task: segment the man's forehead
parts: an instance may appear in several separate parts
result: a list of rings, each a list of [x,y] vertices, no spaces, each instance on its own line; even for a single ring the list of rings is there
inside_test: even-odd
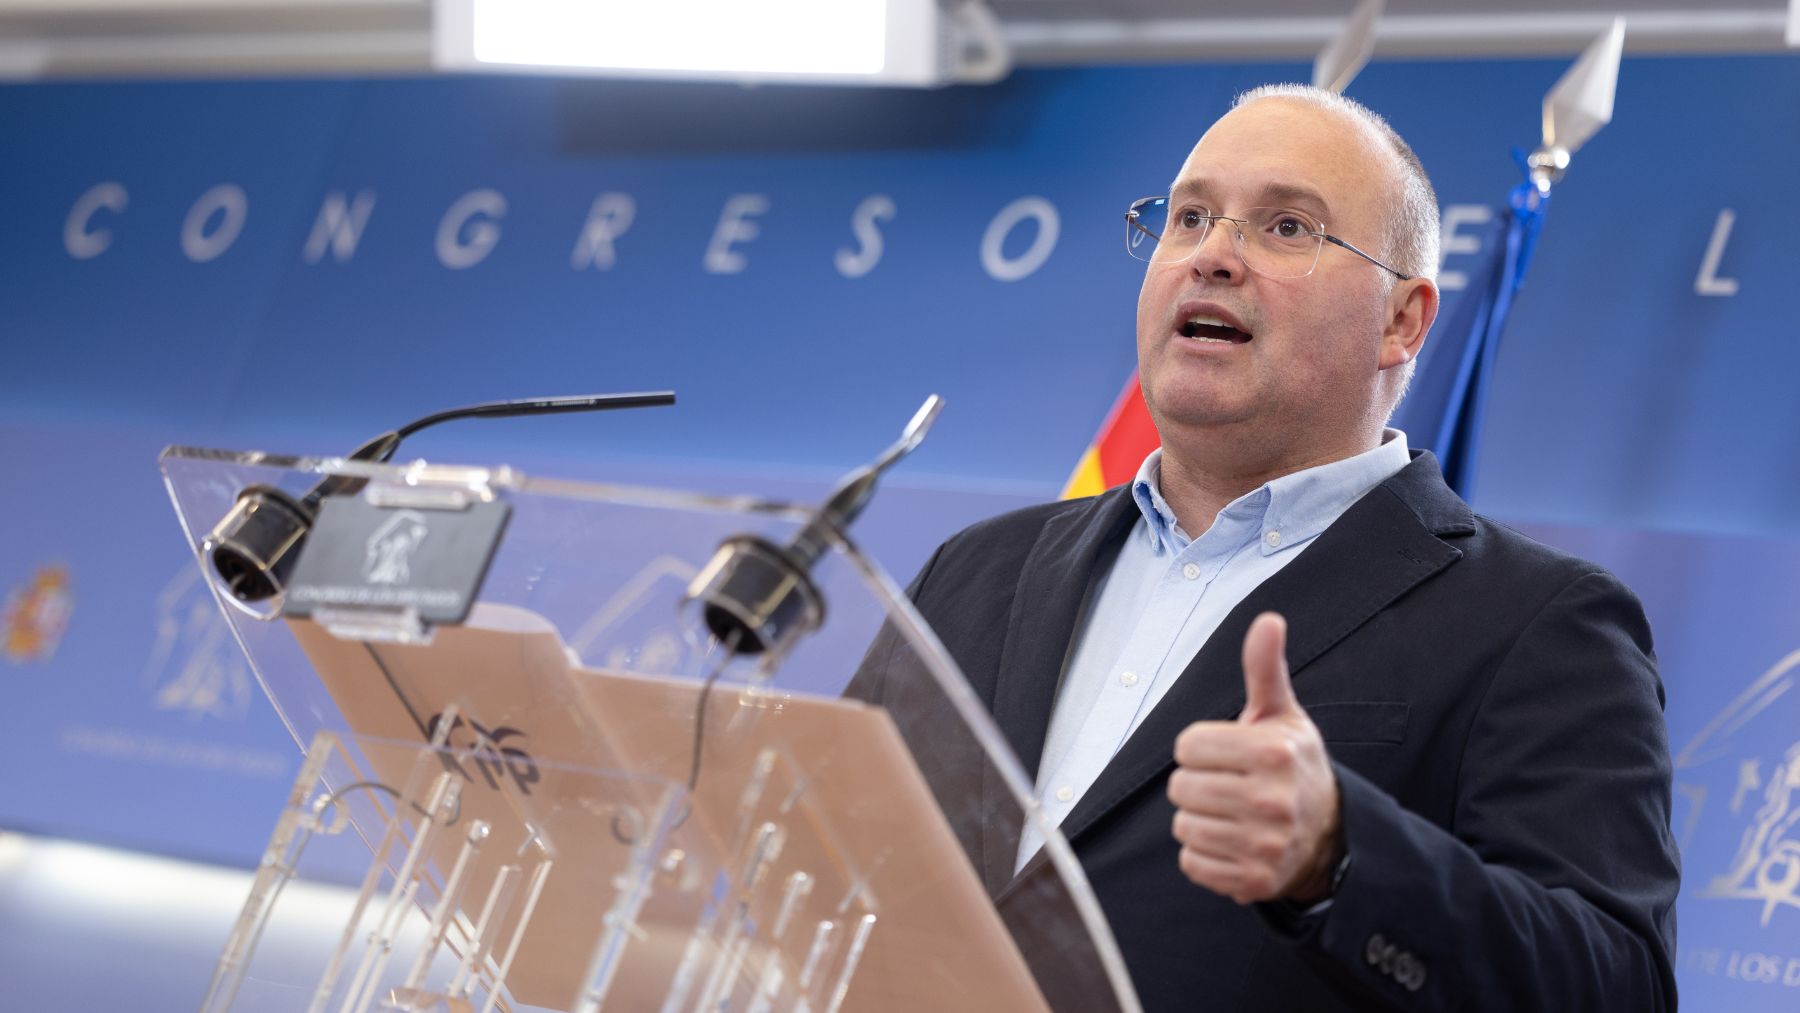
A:
[[[1322,215],[1360,189],[1358,184],[1390,176],[1390,163],[1384,148],[1353,117],[1298,100],[1270,96],[1236,108],[1215,122],[1189,152],[1168,192],[1175,196],[1197,196],[1244,201],[1248,205],[1277,204],[1316,208]]]

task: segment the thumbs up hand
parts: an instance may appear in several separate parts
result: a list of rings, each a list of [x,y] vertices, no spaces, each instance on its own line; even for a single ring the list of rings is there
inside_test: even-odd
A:
[[[1193,722],[1177,737],[1174,754],[1179,766],[1168,782],[1168,796],[1177,809],[1172,832],[1181,845],[1179,867],[1193,882],[1244,903],[1282,899],[1310,904],[1329,893],[1331,874],[1342,852],[1338,786],[1320,735],[1294,695],[1285,658],[1286,621],[1276,613],[1263,613],[1251,624],[1242,649],[1247,704],[1237,720]]]

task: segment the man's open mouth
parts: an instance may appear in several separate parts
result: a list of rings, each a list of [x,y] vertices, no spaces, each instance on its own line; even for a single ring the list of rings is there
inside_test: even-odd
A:
[[[1238,344],[1248,343],[1253,335],[1235,328],[1216,316],[1196,315],[1187,319],[1179,326],[1178,331],[1183,337],[1204,341]]]

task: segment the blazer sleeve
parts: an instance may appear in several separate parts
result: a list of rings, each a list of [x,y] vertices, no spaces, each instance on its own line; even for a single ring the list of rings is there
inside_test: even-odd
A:
[[[1646,620],[1634,596],[1612,576],[1596,571],[1571,581],[1527,624],[1484,691],[1460,759],[1453,826],[1449,831],[1411,812],[1352,770],[1337,766],[1349,863],[1329,908],[1292,942],[1320,971],[1386,1009],[1423,1010],[1459,1009],[1672,1011],[1676,1008],[1674,904],[1679,883],[1678,853],[1669,827],[1671,770],[1662,711],[1663,699]]]

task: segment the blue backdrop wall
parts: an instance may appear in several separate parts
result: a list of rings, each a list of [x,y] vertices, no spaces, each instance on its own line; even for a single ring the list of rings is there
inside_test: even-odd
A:
[[[199,588],[154,464],[167,443],[336,454],[408,418],[456,403],[535,394],[674,387],[679,408],[602,418],[476,423],[418,438],[416,450],[435,459],[506,460],[537,473],[807,496],[882,446],[929,391],[948,399],[939,427],[863,530],[872,547],[904,578],[940,538],[972,518],[1054,495],[1130,370],[1137,267],[1120,249],[1124,206],[1163,188],[1198,133],[1243,87],[1308,75],[1300,65],[1070,69],[1021,72],[992,88],[907,93],[493,79],[40,85],[0,87],[0,452],[12,481],[0,513],[0,590],[8,599],[1,672],[12,728],[0,741],[0,823],[241,864],[257,854],[296,756]],[[1477,507],[1614,567],[1641,592],[1656,624],[1678,764],[1677,828],[1687,850],[1680,973],[1694,1009],[1792,1009],[1800,999],[1800,701],[1795,682],[1800,404],[1786,389],[1800,362],[1791,224],[1800,213],[1800,58],[1627,59],[1614,122],[1579,154],[1557,197],[1498,359],[1474,497]],[[1415,142],[1458,236],[1473,236],[1518,176],[1507,148],[1536,140],[1539,98],[1565,68],[1561,61],[1374,64],[1351,89]],[[1444,265],[1449,299],[1473,241],[1452,239]]]

